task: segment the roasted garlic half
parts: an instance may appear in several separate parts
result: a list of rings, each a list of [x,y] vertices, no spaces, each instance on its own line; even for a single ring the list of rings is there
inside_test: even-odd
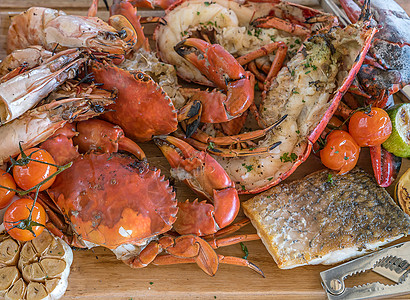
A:
[[[45,229],[43,233],[31,241],[23,243],[15,240],[3,231],[0,235],[0,297],[9,300],[25,299],[36,300],[49,300],[60,299],[66,291],[70,269],[73,259],[73,254],[71,248],[61,239],[53,236]]]

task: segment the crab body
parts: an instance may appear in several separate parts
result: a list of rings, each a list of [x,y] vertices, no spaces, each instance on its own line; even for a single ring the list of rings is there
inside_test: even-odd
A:
[[[114,249],[123,244],[136,244],[156,235],[169,231],[176,219],[177,205],[175,194],[167,181],[161,175],[159,170],[154,170],[144,161],[138,161],[126,155],[116,153],[106,154],[90,153],[77,158],[70,169],[57,178],[49,193],[68,221],[72,224],[75,231],[83,240],[112,249]]]
[[[171,100],[158,84],[153,81],[151,77],[142,72],[134,72],[132,73],[112,65],[104,64],[95,62],[92,67],[93,72],[96,83],[103,83],[103,88],[111,90],[116,89],[118,93],[118,98],[115,104],[109,107],[113,110],[103,116],[105,119],[120,126],[124,129],[126,135],[134,140],[141,142],[148,141],[155,135],[169,134],[177,129],[177,113]]]

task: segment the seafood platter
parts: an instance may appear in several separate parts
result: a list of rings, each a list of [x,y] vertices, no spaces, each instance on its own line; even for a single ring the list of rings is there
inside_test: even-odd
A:
[[[406,298],[410,292],[410,181],[410,102],[405,90],[410,81],[410,4],[405,0],[299,0],[294,3],[277,0],[92,0],[30,1],[2,0],[0,4],[0,271],[0,298],[9,299],[183,299],[187,298],[226,299],[358,299],[375,296]],[[339,272],[341,277],[328,277]]]

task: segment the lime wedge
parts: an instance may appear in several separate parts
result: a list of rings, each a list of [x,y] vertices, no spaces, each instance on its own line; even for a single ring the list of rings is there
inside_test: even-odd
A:
[[[396,201],[400,205],[404,212],[410,215],[410,169],[408,169],[400,178],[396,185],[394,195],[394,197]]]
[[[385,149],[390,152],[399,157],[410,157],[410,103],[403,103],[395,106],[387,110],[391,120],[392,124],[392,132],[389,138],[382,144]]]

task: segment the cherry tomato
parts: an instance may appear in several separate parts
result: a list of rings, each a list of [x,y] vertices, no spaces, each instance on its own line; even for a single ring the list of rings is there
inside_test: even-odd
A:
[[[392,124],[390,119],[387,113],[382,109],[377,107],[372,109],[369,113],[362,111],[355,112],[351,117],[349,121],[349,132],[355,140],[359,146],[363,147],[366,146],[376,146],[381,144],[388,139],[392,131]]]
[[[24,190],[27,190],[33,187],[57,171],[57,167],[37,162],[30,161],[27,165],[23,166],[15,166],[13,169],[13,176],[15,181],[18,186]],[[44,162],[55,164],[55,162],[51,155],[44,149],[36,148],[32,148],[25,151],[25,153],[28,157],[32,152],[31,158]],[[44,190],[51,186],[55,180],[55,176],[41,186],[40,191]],[[17,158],[20,159],[21,155]]]
[[[2,188],[0,188],[0,209],[2,209],[9,205],[11,201],[15,194],[15,192]],[[0,185],[3,186],[13,189],[16,189],[16,184],[12,176],[8,173],[4,171],[0,170]]]
[[[333,130],[327,137],[327,142],[324,148],[320,152],[321,161],[324,165],[330,169],[334,170],[339,171],[339,174],[344,174],[351,170],[356,165],[360,152],[360,148],[352,137],[348,132],[340,130]]]
[[[31,218],[31,220],[38,223],[44,226],[32,226],[32,230],[35,234],[35,236],[27,229],[12,228],[19,224],[26,224],[26,221],[18,223],[19,221],[28,219],[30,213],[29,209],[31,209],[33,205],[34,201],[28,198],[20,198],[11,204],[7,209],[5,213],[3,221],[5,228],[10,235],[15,239],[21,241],[28,241],[33,239],[42,233],[46,220],[46,214],[44,208],[38,203],[34,204],[33,212]]]

